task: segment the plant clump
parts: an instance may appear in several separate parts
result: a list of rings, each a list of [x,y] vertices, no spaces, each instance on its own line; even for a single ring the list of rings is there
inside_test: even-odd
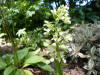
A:
[[[66,55],[70,57],[74,60],[71,61],[76,62],[74,61],[79,62],[78,58],[81,59],[85,59],[89,60],[86,62],[85,60],[84,65],[84,69],[88,70],[88,74],[90,75],[93,74],[95,75],[100,74],[99,70],[100,56],[100,37],[99,39],[100,35],[99,33],[100,31],[100,25],[86,24],[81,24],[83,25],[79,25],[71,27],[71,29],[73,33],[69,34],[71,35],[71,38],[74,38],[70,41],[66,41],[65,45],[67,42],[67,46],[66,48],[68,52],[68,55]]]

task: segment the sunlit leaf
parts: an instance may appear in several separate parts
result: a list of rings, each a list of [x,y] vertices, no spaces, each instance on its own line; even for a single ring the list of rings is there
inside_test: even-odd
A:
[[[29,48],[25,48],[21,50],[20,49],[17,53],[19,62],[20,61],[23,60],[24,57],[28,54]]]
[[[47,63],[46,62],[46,58],[45,60],[42,56],[34,55],[36,56],[32,56],[25,60],[24,65],[23,67],[27,67],[27,66],[41,62]]]
[[[38,67],[42,69],[50,72],[54,72],[54,70],[55,69],[51,68],[52,67],[44,63],[38,63],[38,65],[37,63]]]
[[[9,75],[16,69],[15,66],[12,65],[8,67],[4,70],[4,75]]]

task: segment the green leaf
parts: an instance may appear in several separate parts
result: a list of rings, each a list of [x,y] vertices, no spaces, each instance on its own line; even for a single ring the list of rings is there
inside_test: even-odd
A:
[[[19,62],[24,59],[25,56],[27,56],[28,52],[29,49],[27,48],[22,49],[24,50],[19,50],[17,53]]]
[[[12,66],[7,67],[4,71],[4,75],[10,75],[16,68],[15,67],[11,65]]]
[[[54,72],[54,69],[52,68],[50,68],[52,67],[44,63],[38,63],[37,66],[44,70],[51,72]]]
[[[5,69],[7,65],[1,57],[0,58],[0,70],[1,70]]]
[[[27,70],[24,70],[25,74],[26,75],[34,75],[31,71]]]
[[[17,75],[25,75],[25,74],[24,70],[20,69],[17,69],[16,73],[14,74]]]
[[[27,66],[41,62],[45,62],[46,64],[46,59],[45,59],[41,56],[36,55],[31,57],[30,57],[27,59],[26,60],[24,63],[24,66],[22,67],[27,67]]]
[[[2,56],[2,57],[6,63],[8,65],[9,65],[14,62],[13,57],[13,55],[11,54],[6,54]]]
[[[59,75],[58,72],[54,72],[54,75]]]
[[[40,51],[40,49],[38,49],[35,51],[29,52],[26,58],[28,58],[32,56],[37,55]]]

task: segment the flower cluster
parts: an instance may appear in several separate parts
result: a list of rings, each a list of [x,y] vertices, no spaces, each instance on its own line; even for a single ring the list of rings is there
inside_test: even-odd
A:
[[[69,10],[69,8],[66,4],[66,6],[62,5],[56,10],[57,9],[51,10],[51,11],[56,21],[62,20],[64,23],[70,24],[71,23],[68,10]]]

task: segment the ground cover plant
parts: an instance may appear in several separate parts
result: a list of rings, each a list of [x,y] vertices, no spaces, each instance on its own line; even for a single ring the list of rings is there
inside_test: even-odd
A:
[[[98,20],[100,19],[100,15],[98,13],[94,8],[90,6],[92,2],[97,5],[99,1],[87,1],[87,4],[83,6],[80,5],[85,2],[83,1],[85,0],[79,1],[81,0],[74,0],[76,1],[70,0],[69,1],[61,0],[56,1],[54,0],[50,1],[42,0],[0,0],[0,75],[100,75],[100,69],[99,71],[100,63],[100,33],[100,24]],[[99,6],[95,5],[94,7],[97,7],[99,11]],[[76,4],[79,2],[79,5]]]
[[[82,25],[78,25],[74,27],[72,27],[73,33],[71,33],[67,32],[68,33],[66,34],[66,31],[64,34],[63,32],[64,37],[66,35],[66,37],[69,33],[70,35],[70,37],[73,39],[69,39],[69,41],[64,40],[67,42],[63,44],[67,45],[66,44],[68,45],[64,48],[67,48],[68,52],[68,56],[67,54],[66,58],[68,57],[72,57],[70,58],[71,60],[70,64],[71,63],[76,63],[80,62],[80,58],[81,59],[86,61],[81,63],[85,63],[84,64],[83,68],[87,70],[88,74],[89,75],[93,74],[95,75],[99,75],[99,69],[98,69],[100,61],[99,52],[100,54],[99,49],[99,44],[100,44],[99,40],[99,36],[100,36],[98,32],[99,32],[99,25],[87,24],[88,25],[84,24],[80,24]]]

